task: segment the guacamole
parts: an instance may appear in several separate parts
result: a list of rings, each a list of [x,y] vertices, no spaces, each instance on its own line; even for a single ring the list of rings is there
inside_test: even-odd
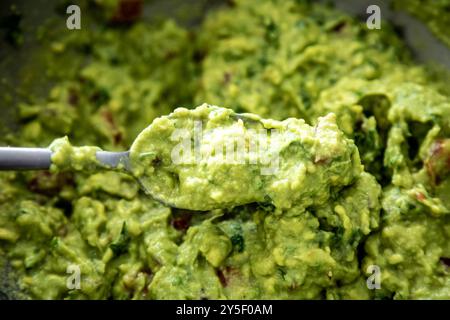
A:
[[[146,190],[155,197],[174,207],[193,210],[207,210],[234,207],[240,205],[258,202],[267,202],[281,209],[287,209],[293,206],[305,207],[326,201],[330,198],[330,192],[351,184],[360,175],[362,168],[357,149],[352,140],[347,139],[337,126],[334,113],[318,119],[318,124],[313,127],[306,124],[304,120],[292,118],[281,121],[263,119],[253,114],[236,114],[230,109],[204,105],[192,110],[180,108],[167,117],[158,118],[138,136],[131,148],[130,154],[132,171],[139,179]]]
[[[84,146],[80,147],[75,147],[71,145],[67,136],[62,138],[55,139],[48,148],[52,151],[51,162],[52,164],[50,170],[53,171],[66,171],[73,170],[77,171],[90,170],[94,170],[100,165],[96,153],[101,150],[101,148]]]
[[[61,36],[44,37],[41,60],[54,84],[45,100],[29,97],[19,104],[20,131],[3,139],[6,145],[50,147],[54,152],[52,170],[39,172],[4,172],[0,174],[0,264],[6,266],[20,290],[11,297],[38,299],[450,299],[450,195],[450,92],[447,84],[428,68],[414,62],[392,27],[383,23],[381,30],[368,30],[365,24],[332,8],[307,1],[280,0],[238,1],[211,11],[197,29],[187,29],[168,19],[151,23],[136,20],[114,27],[118,13],[106,14],[100,28],[87,28]],[[130,173],[92,168],[97,148],[113,151],[130,150]],[[376,266],[380,272],[379,287],[369,286],[370,268]],[[79,287],[67,285],[75,267],[80,272]],[[69,59],[74,62],[70,68],[57,63]],[[224,151],[231,140],[232,158]],[[106,12],[114,12],[114,4],[108,1]],[[252,141],[261,148],[252,149]],[[106,3],[95,1],[100,8]]]

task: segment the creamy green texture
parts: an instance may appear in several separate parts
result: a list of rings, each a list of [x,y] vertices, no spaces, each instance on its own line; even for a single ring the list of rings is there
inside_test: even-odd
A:
[[[65,138],[53,143],[55,168],[48,172],[4,172],[0,174],[0,265],[6,257],[25,297],[40,299],[449,299],[450,215],[450,95],[448,84],[426,67],[416,65],[389,24],[378,30],[368,30],[365,24],[328,7],[307,1],[275,0],[247,1],[237,0],[231,5],[210,12],[199,29],[188,31],[169,20],[153,24],[137,21],[121,28],[83,28],[61,38],[42,38],[47,53],[39,58],[55,82],[45,101],[29,98],[19,105],[20,130],[4,144],[42,147],[65,135],[75,146],[96,145],[104,150],[121,151],[131,148],[134,174],[142,178],[149,191],[158,187],[165,197],[204,211],[174,209],[147,196],[133,177],[120,172],[84,170],[96,149],[73,149]],[[220,145],[221,137],[253,137],[252,129],[280,129],[279,142],[266,150],[279,155],[279,170],[270,175],[261,173],[262,163],[251,164],[251,152],[240,166],[203,161],[191,165],[171,162],[174,148],[179,146],[188,160],[195,160],[195,149],[183,147],[175,129],[193,131],[199,118],[203,129],[215,128],[201,146]],[[79,266],[81,273],[80,289],[67,288],[68,266]],[[369,289],[367,283],[370,265],[380,267],[380,289]],[[230,109],[205,106],[187,110],[204,102]],[[79,165],[80,171],[57,170]],[[108,2],[108,13],[115,5]]]
[[[313,127],[308,125],[302,120],[292,118],[282,121],[267,120],[251,114],[236,115],[232,110],[203,105],[193,110],[176,109],[170,116],[157,119],[137,137],[131,148],[130,156],[132,169],[145,188],[158,199],[179,208],[194,210],[208,210],[234,206],[257,202],[268,202],[283,210],[295,206],[306,207],[327,201],[333,188],[339,189],[350,184],[358,177],[362,170],[356,146],[338,129],[333,113],[319,119],[317,125]]]
[[[75,147],[71,145],[68,138],[64,137],[65,138],[60,138],[53,141],[49,148],[52,152],[52,158],[51,156],[52,165],[50,169],[52,171],[60,171],[75,170],[79,171],[96,169],[98,161],[95,153],[101,149],[97,147]]]

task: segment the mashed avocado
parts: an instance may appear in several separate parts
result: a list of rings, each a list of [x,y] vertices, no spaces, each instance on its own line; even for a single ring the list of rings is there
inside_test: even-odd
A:
[[[151,24],[139,21],[120,28],[84,28],[63,38],[46,40],[48,72],[55,82],[46,100],[24,99],[19,108],[20,132],[7,138],[5,144],[24,146],[52,146],[55,166],[50,172],[4,172],[0,174],[0,257],[7,260],[25,298],[42,299],[449,299],[450,215],[450,95],[447,84],[428,69],[415,63],[391,27],[384,24],[381,30],[368,30],[364,24],[331,8],[306,1],[265,0],[259,1],[233,1],[233,5],[211,11],[198,29],[189,31],[169,20]],[[130,151],[132,170],[148,191],[157,190],[186,209],[175,209],[147,196],[133,177],[122,172],[84,170],[94,159],[96,148],[73,148],[64,135],[75,145],[95,145],[105,150]],[[243,164],[217,163],[212,147],[238,136],[264,145],[263,152],[244,152]],[[378,266],[381,273],[380,289],[370,289],[366,284],[368,266]],[[77,266],[81,273],[80,288],[67,287],[68,267]],[[197,150],[195,130],[199,124],[207,134]],[[72,67],[58,68],[58,61],[73,60]],[[76,164],[81,171],[64,170]]]
[[[138,136],[131,148],[130,154],[132,170],[147,190],[163,201],[175,207],[196,210],[208,210],[235,206],[257,202],[268,202],[281,209],[287,209],[293,206],[306,207],[329,200],[331,189],[339,189],[350,184],[358,177],[362,170],[356,146],[337,128],[334,113],[319,119],[317,125],[313,127],[306,124],[304,120],[291,118],[283,121],[267,120],[252,114],[236,114],[231,109],[227,109],[203,105],[193,110],[178,108],[170,116],[158,118]]]
[[[75,170],[80,171],[84,170],[95,169],[97,162],[96,152],[101,150],[100,148],[83,146],[84,147],[73,147],[70,143],[67,137],[63,137],[65,138],[60,138],[53,141],[49,148],[52,152],[52,158],[51,156],[52,165],[51,170],[56,171],[60,171]]]

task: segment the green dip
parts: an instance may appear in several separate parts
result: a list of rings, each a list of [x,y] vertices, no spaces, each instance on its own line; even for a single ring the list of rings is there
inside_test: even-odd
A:
[[[52,158],[51,156],[52,165],[50,169],[52,171],[65,171],[74,170],[79,171],[96,169],[98,163],[96,153],[101,148],[84,146],[82,147],[73,147],[67,137],[57,139],[48,147],[52,152]]]
[[[6,145],[52,147],[54,164],[49,172],[4,172],[0,174],[0,265],[7,259],[23,298],[40,299],[450,299],[449,259],[450,255],[450,105],[449,85],[428,68],[417,65],[391,27],[383,24],[381,30],[368,30],[365,24],[331,8],[306,1],[264,0],[260,1],[233,1],[233,5],[211,11],[198,29],[189,31],[169,20],[151,24],[138,21],[121,27],[83,28],[68,35],[43,38],[43,50],[34,58],[47,68],[54,85],[44,101],[29,96],[20,103],[18,114],[21,127],[17,134],[2,138]],[[76,146],[91,145],[108,151],[130,151],[132,175],[117,171],[94,170],[96,147],[74,148],[68,140]],[[219,162],[211,146],[221,146],[235,137],[265,146],[262,153],[252,151],[247,142],[241,164]],[[77,266],[81,272],[79,289],[67,285],[70,266]],[[367,286],[371,265],[380,269],[380,288]],[[197,149],[195,131],[199,123],[206,133]],[[145,192],[161,194],[160,200],[148,196]],[[107,7],[114,12],[115,4],[108,2]],[[163,202],[182,207],[176,210]]]
[[[138,136],[131,148],[130,154],[132,170],[147,190],[158,195],[159,199],[176,207],[193,210],[207,210],[230,207],[257,202],[268,202],[281,209],[286,209],[296,206],[305,208],[309,206],[327,201],[330,197],[330,192],[351,184],[361,174],[362,168],[356,146],[337,128],[334,113],[319,119],[317,125],[313,127],[306,124],[304,120],[291,118],[283,121],[267,120],[251,114],[239,115],[228,109],[203,105],[193,110],[179,108],[167,117],[158,118]]]

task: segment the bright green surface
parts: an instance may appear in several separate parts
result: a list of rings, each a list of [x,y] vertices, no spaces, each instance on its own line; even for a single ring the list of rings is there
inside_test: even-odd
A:
[[[51,42],[38,62],[52,61],[48,70],[57,80],[46,101],[23,102],[20,109],[22,129],[8,143],[23,146],[47,146],[55,139],[65,135],[76,145],[96,145],[106,150],[127,150],[135,138],[155,117],[168,114],[177,107],[192,107],[204,102],[279,120],[289,117],[304,118],[307,124],[294,120],[306,136],[310,136],[311,126],[326,124],[339,139],[322,141],[322,145],[343,145],[343,155],[355,154],[351,142],[338,134],[331,118],[317,119],[333,111],[340,129],[355,142],[367,173],[361,171],[357,157],[333,184],[329,179],[331,175],[318,174],[318,181],[299,180],[287,170],[293,181],[287,194],[281,185],[276,195],[287,197],[274,204],[261,193],[251,191],[246,184],[251,177],[239,175],[242,193],[237,186],[217,201],[227,207],[204,212],[170,209],[145,196],[133,178],[117,172],[1,173],[0,185],[0,253],[9,259],[17,272],[20,286],[32,298],[146,299],[151,298],[325,298],[334,299],[357,298],[450,298],[449,270],[439,259],[450,256],[449,236],[450,180],[449,176],[450,102],[448,84],[440,82],[424,68],[413,63],[395,33],[386,25],[379,31],[369,30],[351,18],[327,8],[294,1],[266,1],[240,1],[233,7],[210,13],[200,31],[187,31],[168,21],[154,26],[138,23],[126,28],[84,29],[60,40]],[[381,268],[381,290],[369,290],[366,286],[366,267],[374,263]],[[82,273],[80,290],[67,290],[67,266],[71,264],[79,265]],[[289,164],[298,163],[308,170],[307,163],[290,156],[307,154],[293,146],[282,157]],[[146,145],[136,144],[135,151],[146,151]],[[217,182],[233,183],[219,174]],[[250,199],[256,203],[233,207]],[[158,147],[168,148],[164,141],[157,141]],[[205,185],[205,194],[213,189],[214,185]],[[193,199],[193,203],[202,204],[201,199]],[[72,65],[63,64],[71,57]],[[153,179],[151,185],[161,185]]]
[[[333,189],[338,190],[349,185],[360,175],[362,168],[356,146],[338,129],[334,113],[319,119],[317,126],[309,126],[302,120],[292,118],[284,121],[267,120],[251,114],[241,116],[237,115],[230,109],[213,107],[205,104],[193,110],[179,108],[167,117],[158,118],[138,136],[131,148],[130,158],[134,175],[138,177],[145,188],[157,198],[176,207],[193,210],[208,210],[231,207],[258,202],[268,202],[281,209],[288,209],[296,205],[303,210],[310,206],[327,201]]]

